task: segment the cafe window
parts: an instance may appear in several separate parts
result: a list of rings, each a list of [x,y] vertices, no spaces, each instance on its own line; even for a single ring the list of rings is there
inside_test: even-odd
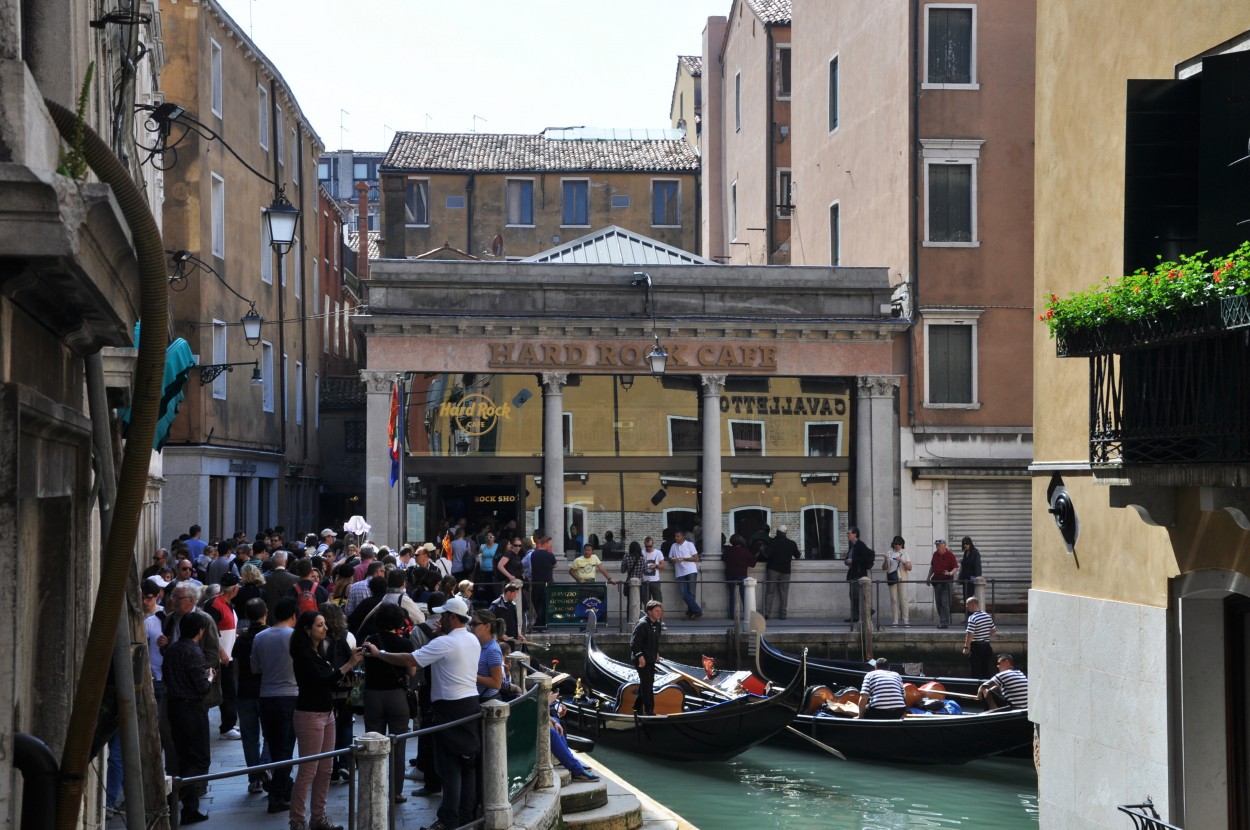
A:
[[[837,422],[808,422],[805,426],[805,432],[807,451],[807,455],[813,457],[836,457],[841,455],[841,424]]]
[[[801,535],[798,541],[803,557],[809,559],[834,559],[840,539],[838,516],[838,511],[829,505],[811,505],[803,508],[802,515]]]
[[[761,456],[765,454],[764,447],[764,423],[760,421],[753,421],[729,420],[731,439],[731,455],[738,456]]]
[[[697,418],[669,415],[668,419],[669,431],[669,455],[696,453],[700,452],[702,448],[702,431],[700,422]]]

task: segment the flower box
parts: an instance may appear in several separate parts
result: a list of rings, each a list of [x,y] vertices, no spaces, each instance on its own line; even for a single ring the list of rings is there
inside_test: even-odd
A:
[[[1155,317],[1129,321],[1111,321],[1099,326],[1056,335],[1057,357],[1087,357],[1103,354],[1119,353],[1198,338],[1217,336],[1224,332],[1250,327],[1250,296],[1239,295],[1220,299],[1201,306],[1174,311]]]

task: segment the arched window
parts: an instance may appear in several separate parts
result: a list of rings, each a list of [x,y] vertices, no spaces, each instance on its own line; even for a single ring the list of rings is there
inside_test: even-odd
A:
[[[800,551],[805,559],[835,559],[840,530],[838,511],[834,507],[827,505],[810,505],[802,508],[802,528],[799,541]]]

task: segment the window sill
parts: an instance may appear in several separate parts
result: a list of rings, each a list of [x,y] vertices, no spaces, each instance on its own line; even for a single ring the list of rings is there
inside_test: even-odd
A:
[[[979,83],[955,84],[929,83],[925,82],[920,85],[923,90],[955,90],[976,91],[980,89]]]
[[[927,409],[964,410],[979,410],[982,406],[980,402],[970,403],[940,403],[924,402],[923,407]]]
[[[592,226],[588,224],[562,224],[558,227],[565,228],[589,228]]]
[[[429,223],[405,223],[406,228],[428,228],[430,227]]]
[[[653,224],[649,227],[663,229],[679,229],[683,226],[680,224]]]
[[[792,100],[792,94],[785,94],[783,95],[779,94],[775,100],[788,102]]]
[[[505,228],[511,228],[532,229],[537,226],[534,224],[520,224],[506,223]]]
[[[222,394],[212,393],[212,399],[217,400],[223,401],[227,400],[227,394]]]
[[[922,247],[943,248],[976,248],[980,246],[979,240],[975,240],[970,242],[948,242],[930,241],[926,240],[922,242]]]

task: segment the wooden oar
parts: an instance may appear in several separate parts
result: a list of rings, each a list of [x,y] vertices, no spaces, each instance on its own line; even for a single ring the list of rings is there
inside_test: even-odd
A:
[[[979,701],[982,699],[977,696],[964,693],[958,693],[945,690],[938,691],[934,689],[933,694],[933,698],[939,698],[939,696],[951,697],[964,699],[972,701]],[[924,694],[924,689],[921,689],[922,695],[927,697],[930,695]]]
[[[710,684],[681,670],[664,660],[659,660],[659,665],[685,678],[691,682],[715,694],[723,699],[733,699],[733,696]],[[836,749],[810,736],[791,726],[787,725],[785,729],[842,760],[846,760],[846,756]]]

